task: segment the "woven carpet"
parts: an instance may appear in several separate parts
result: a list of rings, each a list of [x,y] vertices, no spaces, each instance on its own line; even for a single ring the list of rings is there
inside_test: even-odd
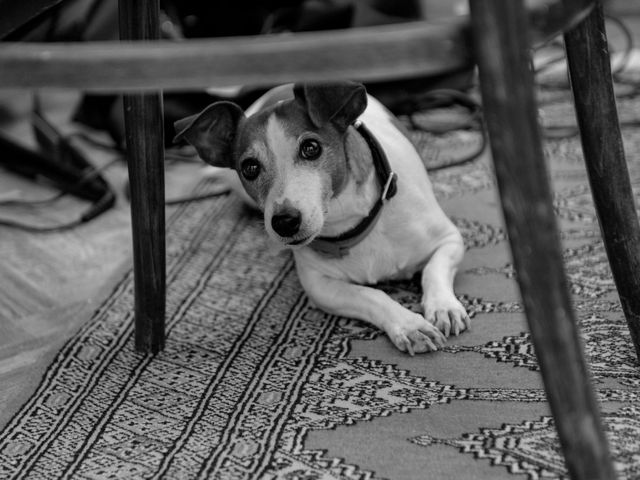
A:
[[[456,292],[473,316],[472,330],[450,340],[441,352],[410,357],[395,350],[384,335],[366,324],[325,314],[311,306],[298,282],[290,253],[272,249],[257,218],[230,196],[182,206],[169,218],[167,237],[168,258],[167,349],[156,357],[138,354],[133,350],[132,274],[125,275],[81,330],[61,349],[33,395],[0,433],[0,479],[212,478],[219,479],[443,479],[562,478],[566,473],[519,299],[488,159],[484,158],[469,164],[432,173],[438,199],[466,237],[467,253],[456,282]],[[554,183],[556,208],[563,235],[564,256],[587,358],[620,478],[640,478],[640,371],[610,275],[591,201],[577,138],[547,140],[546,149]],[[477,140],[471,132],[455,132],[438,138],[416,133],[427,162],[445,159]],[[420,292],[417,281],[387,283],[381,287],[408,307],[419,311]],[[640,131],[636,127],[623,129],[633,185],[640,183]],[[640,111],[640,99],[628,99],[620,113]],[[569,103],[558,99],[548,109],[565,111]]]

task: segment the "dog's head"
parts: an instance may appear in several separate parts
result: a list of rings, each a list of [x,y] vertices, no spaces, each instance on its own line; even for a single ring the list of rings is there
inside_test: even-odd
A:
[[[332,84],[296,85],[288,99],[276,103],[248,117],[238,106],[230,102],[218,102],[211,105],[199,114],[176,122],[177,140],[184,138],[195,147],[202,159],[215,166],[232,168],[237,171],[247,192],[263,211],[267,233],[287,246],[306,245],[322,231],[329,201],[343,190],[348,179],[348,170],[345,140],[347,129],[365,110],[367,103],[366,89],[358,83],[341,82]]]

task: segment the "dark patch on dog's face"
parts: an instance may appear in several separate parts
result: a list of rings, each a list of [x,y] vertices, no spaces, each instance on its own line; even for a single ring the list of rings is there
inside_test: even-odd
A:
[[[296,163],[326,172],[330,175],[331,185],[330,198],[337,196],[345,186],[347,179],[347,163],[343,135],[333,125],[329,124],[321,128],[315,127],[301,105],[297,101],[293,101],[288,105],[282,105],[275,111],[276,117],[290,136],[298,140],[295,155],[297,155]],[[320,157],[311,159],[305,157],[300,153],[305,141],[316,142],[321,150]]]
[[[233,168],[237,171],[246,191],[256,202],[260,208],[264,210],[264,201],[272,183],[275,172],[272,158],[264,141],[266,121],[270,111],[263,111],[245,120],[241,125],[237,133],[232,153]],[[260,169],[258,176],[250,181],[243,173],[243,165],[253,160],[257,161]]]
[[[236,137],[233,156],[234,167],[238,172],[249,195],[264,209],[266,198],[274,187],[281,188],[278,184],[286,176],[291,177],[292,171],[313,169],[326,178],[323,182],[323,197],[326,202],[341,192],[347,182],[348,170],[344,147],[343,135],[331,124],[318,128],[314,126],[301,104],[296,100],[287,100],[245,119],[241,126]],[[317,158],[304,158],[303,145],[309,145],[309,141],[321,151]],[[257,162],[260,166],[258,177],[247,176],[246,165]]]

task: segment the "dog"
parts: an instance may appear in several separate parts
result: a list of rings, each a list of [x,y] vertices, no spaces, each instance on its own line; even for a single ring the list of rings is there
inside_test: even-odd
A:
[[[463,238],[437,203],[424,164],[399,121],[359,83],[345,82],[285,85],[269,90],[244,112],[238,105],[227,101],[215,102],[200,113],[177,121],[175,143],[186,139],[204,161],[214,166],[228,188],[236,190],[248,203],[263,211],[266,233],[280,244],[292,250],[299,279],[310,300],[319,308],[331,314],[363,320],[384,331],[399,350],[411,354],[435,351],[443,346],[450,334],[457,335],[471,326],[469,316],[453,292],[454,276],[464,253]],[[421,271],[423,315],[410,311],[373,286],[382,280],[409,278]]]

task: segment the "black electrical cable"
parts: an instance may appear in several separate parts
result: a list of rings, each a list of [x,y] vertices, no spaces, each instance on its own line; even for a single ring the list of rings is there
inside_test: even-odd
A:
[[[481,137],[480,145],[471,153],[456,160],[434,165],[427,165],[427,171],[435,171],[447,168],[458,167],[469,163],[478,158],[486,149],[488,142],[487,134],[483,124],[481,104],[470,95],[458,90],[450,89],[436,89],[427,92],[414,100],[416,113],[407,115],[411,130],[440,135],[457,130],[477,130]],[[453,125],[449,123],[444,126],[431,126],[427,128],[423,126],[416,120],[415,115],[429,109],[447,107],[451,105],[459,105],[469,110],[470,114],[464,121]]]
[[[76,190],[97,177],[103,172],[116,163],[120,161],[120,158],[116,158],[98,168],[94,168],[89,171],[67,190],[61,191],[51,196],[40,199],[0,199],[0,206],[27,206],[36,207],[50,204],[70,194],[70,190]]]
[[[606,20],[620,31],[622,38],[622,45],[616,49],[620,54],[619,59],[612,66],[612,78],[615,84],[628,86],[632,88],[621,93],[616,92],[616,99],[635,97],[640,93],[640,84],[636,81],[625,78],[624,71],[628,68],[634,46],[633,35],[624,22],[619,18],[609,15],[605,15]],[[570,81],[558,82],[544,81],[540,75],[554,66],[565,62],[566,56],[565,51],[546,60],[533,71],[537,77],[536,84],[543,90],[568,90],[570,86]],[[550,125],[543,128],[544,133],[547,138],[559,139],[572,137],[580,133],[577,125],[566,125],[556,126]],[[633,119],[620,122],[620,126],[635,126],[640,123],[640,119]],[[560,48],[564,48],[563,44],[559,38],[555,38],[543,46],[556,46]],[[609,45],[610,52],[614,52],[614,47]],[[540,101],[542,106],[551,102]]]
[[[605,19],[616,26],[622,35],[623,41],[623,45],[619,50],[621,53],[621,57],[617,64],[612,66],[612,76],[615,81],[620,82],[626,81],[621,74],[628,66],[634,46],[633,36],[630,30],[622,20],[614,16],[609,15],[605,15]],[[538,50],[549,46],[553,46],[563,50],[562,52],[547,59],[542,62],[534,69],[534,73],[538,76],[551,68],[564,62],[566,58],[564,50],[564,45],[560,38],[556,37],[541,45]],[[558,88],[565,89],[569,86],[567,81],[560,84],[556,82],[546,82],[538,78],[536,83],[539,87],[546,88]],[[613,46],[609,44],[609,51],[614,52]]]
[[[477,130],[481,136],[480,146],[471,153],[457,160],[428,166],[427,171],[435,171],[460,166],[471,162],[476,159],[485,151],[488,141],[482,118],[482,105],[471,96],[459,90],[447,89],[437,89],[425,93],[412,101],[414,113],[407,116],[411,130],[440,135],[456,130]],[[470,115],[462,123],[424,127],[416,120],[415,115],[429,109],[446,107],[454,104],[462,106],[470,111]],[[640,89],[638,83],[625,78],[622,74],[627,68],[634,45],[632,34],[623,21],[607,14],[606,19],[618,27],[622,34],[624,43],[620,59],[612,69],[612,76],[615,82],[636,87],[630,94],[635,95]],[[52,232],[73,228],[94,217],[96,208],[92,209],[78,219],[61,225],[49,226],[28,225],[14,220],[0,218],[0,225],[12,227],[34,232]],[[16,205],[29,206],[47,205],[65,196],[68,192],[61,192],[49,198],[32,200],[8,200],[0,201],[0,206]],[[164,205],[173,205],[205,200],[219,196],[225,192],[212,192],[166,200]],[[537,76],[565,60],[565,56],[564,52],[547,59],[533,70]],[[571,136],[577,134],[577,128],[549,127],[545,129],[548,136],[556,138]],[[117,146],[101,142],[83,133],[73,134],[103,150],[120,151]],[[195,161],[195,154],[186,154],[176,151],[167,151],[165,157],[166,161]],[[98,176],[100,172],[112,166],[116,159],[98,169],[93,170],[78,181],[77,187]],[[538,78],[536,84],[542,88],[558,88],[558,83],[546,83]],[[562,43],[556,37],[544,45],[561,47]],[[624,125],[640,125],[640,120],[633,120],[624,123]],[[101,200],[95,205],[100,209]]]
[[[65,231],[76,227],[93,219],[110,208],[115,202],[115,195],[107,183],[106,190],[102,196],[96,201],[82,214],[77,218],[67,222],[54,225],[35,225],[8,218],[0,218],[0,226],[18,229],[35,233],[47,233]],[[26,199],[22,200],[12,199],[0,201],[0,206],[12,206],[37,207],[50,204],[68,195],[70,191],[74,190],[99,177],[100,173],[116,163],[119,159],[115,159],[98,168],[92,167],[74,184],[67,189],[47,198],[41,199]],[[71,137],[79,137],[87,139],[83,134],[78,133],[62,137],[46,120],[41,111],[40,99],[37,91],[33,97],[33,113],[46,128],[53,131],[59,143],[58,147],[65,146],[70,151],[75,150],[73,146],[68,142]],[[47,41],[51,42],[55,41],[56,30],[61,14],[61,8],[56,8],[53,12],[45,37]],[[84,23],[89,24],[97,13],[101,5],[101,0],[94,0],[90,7]],[[88,142],[102,148],[111,148],[89,137]]]
[[[482,109],[481,104],[467,94],[457,90],[444,89],[431,91],[413,101],[414,105],[413,110],[417,113],[429,109],[443,107],[453,104],[457,104],[469,109],[471,113],[465,122],[454,125],[435,126],[423,127],[415,119],[414,114],[408,115],[410,128],[415,131],[421,131],[435,135],[448,133],[454,130],[473,129],[479,129],[482,137],[480,146],[472,153],[458,160],[437,165],[431,165],[427,167],[427,171],[432,171],[464,165],[478,158],[486,148],[488,140],[482,119]],[[612,68],[612,77],[614,82],[635,87],[629,92],[616,95],[620,98],[637,95],[640,90],[640,86],[637,81],[632,81],[625,78],[623,72],[627,69],[634,46],[633,35],[623,21],[616,17],[606,14],[606,19],[620,30],[622,37],[622,46],[618,48],[621,55]],[[541,88],[558,88],[559,84],[551,82],[547,83],[540,79],[540,75],[555,66],[565,61],[566,56],[565,51],[546,59],[536,67],[532,69],[538,78],[536,84]],[[544,129],[546,136],[552,138],[561,138],[573,136],[579,132],[577,128],[563,127],[548,127]],[[563,43],[559,37],[551,39],[539,48],[553,46],[564,49]],[[621,122],[622,126],[634,126],[640,124],[640,119]],[[568,82],[561,85],[564,90],[569,86]],[[612,52],[614,47],[609,47]]]
[[[108,208],[109,204],[113,202],[114,198],[113,193],[108,192],[79,217],[71,221],[54,225],[40,225],[30,224],[12,219],[0,217],[0,226],[3,226],[31,232],[45,233],[65,231],[78,226],[91,220]],[[69,194],[69,191],[65,190],[58,193],[50,197],[42,199],[10,199],[0,200],[0,206],[33,207],[39,207],[51,204]],[[116,158],[98,168],[94,168],[89,171],[74,184],[71,189],[79,188],[97,177],[104,171],[120,160]]]

